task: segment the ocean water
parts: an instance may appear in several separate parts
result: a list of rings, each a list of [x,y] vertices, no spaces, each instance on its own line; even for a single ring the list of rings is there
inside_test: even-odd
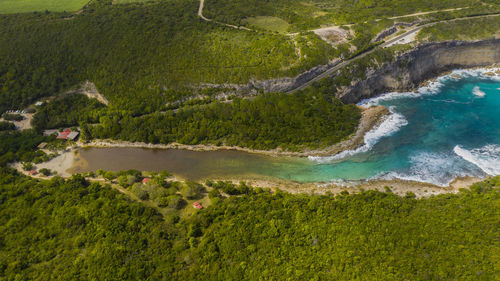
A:
[[[500,174],[500,73],[491,77],[491,70],[459,70],[442,77],[413,93],[389,93],[373,99],[363,101],[360,105],[383,105],[389,108],[391,113],[380,126],[367,133],[365,137],[365,144],[360,148],[327,157],[294,158],[286,157],[270,157],[234,151],[220,151],[202,152],[178,150],[160,150],[129,148],[95,148],[82,150],[81,157],[86,163],[79,172],[101,169],[110,170],[136,169],[143,170],[160,170],[164,169],[188,179],[253,177],[254,178],[276,178],[304,182],[342,182],[376,178],[389,179],[395,178],[428,182],[445,186],[457,176],[476,176],[481,177]]]
[[[483,176],[500,174],[500,77],[487,75],[488,70],[460,70],[443,77],[414,93],[389,93],[373,99],[363,101],[359,105],[383,105],[389,108],[392,113],[379,128],[372,130],[365,138],[365,146],[355,151],[347,151],[331,157],[310,157],[310,160],[318,163],[314,167],[315,172],[305,173],[295,178],[302,181],[328,181],[328,178],[347,180],[382,178],[389,179],[396,178],[429,182],[445,186],[457,176]]]

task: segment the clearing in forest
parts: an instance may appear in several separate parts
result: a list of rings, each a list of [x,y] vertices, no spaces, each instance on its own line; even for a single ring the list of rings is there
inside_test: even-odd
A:
[[[142,2],[153,1],[151,0],[113,0],[112,3],[115,4],[122,4],[133,3]]]
[[[0,0],[0,14],[21,13],[40,11],[62,12],[64,11],[71,12],[79,10],[87,4],[90,0]]]
[[[287,22],[282,19],[277,17],[267,16],[259,16],[255,17],[250,17],[245,19],[245,22],[254,27],[270,31],[278,32],[282,33],[286,33],[289,25]]]

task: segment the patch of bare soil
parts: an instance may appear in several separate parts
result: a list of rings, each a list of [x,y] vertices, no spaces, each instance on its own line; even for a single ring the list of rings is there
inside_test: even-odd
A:
[[[346,43],[351,37],[351,36],[350,32],[337,26],[330,26],[332,27],[327,27],[313,30],[314,33],[333,46],[338,45],[342,43]]]
[[[80,85],[77,89],[66,91],[68,92],[64,93],[65,95],[76,94],[81,94],[85,95],[89,98],[92,99],[96,99],[100,102],[106,105],[110,104],[109,103],[107,99],[102,95],[99,93],[94,83],[93,83],[89,81],[86,81]]]

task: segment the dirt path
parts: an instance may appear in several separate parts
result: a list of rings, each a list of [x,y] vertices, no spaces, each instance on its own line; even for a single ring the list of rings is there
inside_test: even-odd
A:
[[[101,94],[98,91],[94,83],[91,82],[87,80],[80,85],[75,89],[71,90],[69,90],[61,95],[65,95],[80,94],[86,95],[89,99],[96,99],[101,103],[107,106],[109,103],[107,99]]]
[[[454,8],[450,9],[436,10],[424,12],[422,12],[411,14],[404,15],[392,17],[387,18],[389,19],[396,19],[408,17],[425,15],[430,14],[442,12],[448,12],[457,11],[465,9],[469,9],[471,7],[463,7],[461,8]]]
[[[397,42],[401,40],[405,40],[414,36],[417,32],[426,27],[438,24],[438,23],[449,22],[479,18],[491,17],[495,17],[500,15],[500,13],[496,14],[486,15],[467,17],[459,18],[448,20],[439,21],[425,24],[411,29],[403,34],[395,37],[372,49],[364,52],[352,58],[347,60],[339,61],[324,72],[305,82],[301,85],[287,92],[290,93],[294,93],[298,91],[306,88],[315,82],[327,77],[354,61],[364,57],[372,53],[379,48],[384,48],[389,47],[393,45]]]
[[[218,24],[226,26],[231,28],[250,31],[252,30],[248,28],[243,26],[238,26],[230,24],[220,22],[207,18],[203,15],[204,1],[205,0],[200,0],[200,3],[198,11],[198,16],[203,20],[209,22],[214,22]]]

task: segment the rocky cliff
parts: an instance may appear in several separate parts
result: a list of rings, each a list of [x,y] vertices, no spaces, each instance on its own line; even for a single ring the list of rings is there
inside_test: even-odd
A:
[[[500,64],[500,39],[472,42],[464,42],[458,41],[439,43],[430,43],[419,47],[398,57],[391,63],[385,64],[377,69],[369,71],[366,79],[352,83],[351,87],[347,87],[338,91],[337,96],[345,103],[355,103],[367,98],[372,97],[384,92],[399,91],[409,91],[415,89],[424,81],[438,76],[453,69],[462,68],[468,68]]]

